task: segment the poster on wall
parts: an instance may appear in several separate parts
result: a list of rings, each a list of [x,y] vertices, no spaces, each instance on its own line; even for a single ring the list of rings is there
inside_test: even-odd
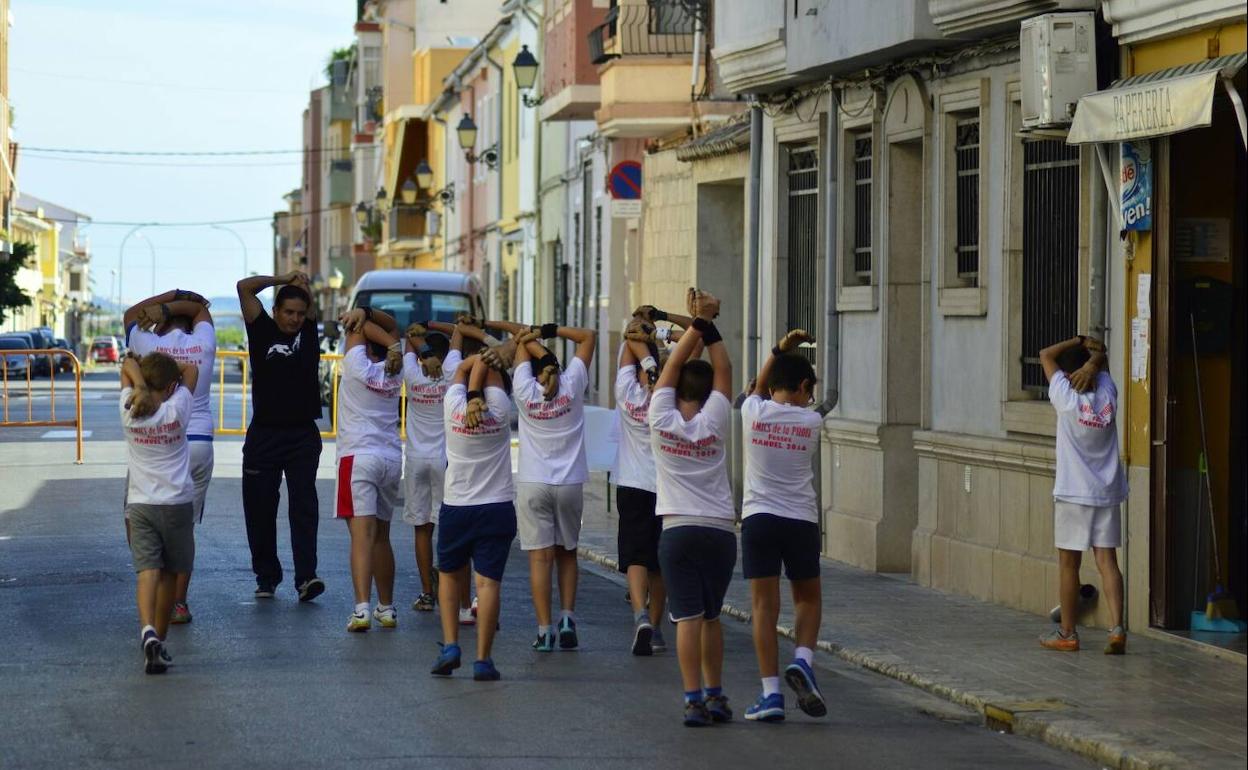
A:
[[[1124,231],[1150,231],[1151,227],[1152,166],[1150,146],[1148,140],[1121,143],[1121,208]]]

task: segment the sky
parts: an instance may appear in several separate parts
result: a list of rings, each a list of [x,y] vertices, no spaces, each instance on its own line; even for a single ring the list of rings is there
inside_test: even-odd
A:
[[[156,151],[300,150],[301,118],[310,89],[324,83],[323,68],[331,51],[353,41],[354,0],[11,0],[10,97],[15,113],[13,139],[21,144],[17,170],[20,191],[89,215],[95,222],[85,229],[92,251],[92,276],[96,297],[109,298],[123,238],[132,227],[108,225],[104,222],[174,222],[249,219],[262,220],[229,225],[237,235],[207,227],[145,227],[126,242],[121,298],[128,303],[150,295],[153,284],[152,254],[155,250],[155,289],[184,288],[209,296],[231,296],[244,268],[243,240],[248,271],[266,274],[272,271],[272,213],[285,207],[281,196],[300,185],[300,154],[219,158],[86,156],[50,157],[29,147]]]

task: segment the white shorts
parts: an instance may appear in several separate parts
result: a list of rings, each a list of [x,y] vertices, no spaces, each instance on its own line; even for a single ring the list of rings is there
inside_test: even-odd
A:
[[[1122,546],[1120,504],[1100,507],[1054,500],[1054,534],[1056,547],[1063,550],[1082,551],[1092,548],[1116,548]]]
[[[214,466],[214,450],[212,441],[189,441],[190,457],[190,471],[195,490],[194,507],[195,519],[196,523],[202,523],[208,486],[213,474]]]
[[[338,458],[336,490],[336,518],[345,518],[374,516],[383,521],[390,521],[397,501],[402,469],[401,462],[374,455],[352,455]]]
[[[553,485],[537,482],[517,482],[517,526],[522,550],[534,550],[556,546],[569,550],[577,549],[582,520],[583,494],[582,484]]]
[[[403,483],[404,498],[403,522],[415,526],[421,526],[436,522],[437,513],[442,501],[445,475],[447,464],[445,458],[412,457],[410,453],[405,456]]]

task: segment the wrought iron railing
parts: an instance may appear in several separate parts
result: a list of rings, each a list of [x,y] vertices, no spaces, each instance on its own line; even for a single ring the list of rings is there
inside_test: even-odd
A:
[[[615,58],[633,55],[664,55],[668,56],[689,55],[693,52],[696,17],[682,0],[619,0],[608,13],[603,23],[590,32],[588,38],[591,61],[595,64],[601,64]]]

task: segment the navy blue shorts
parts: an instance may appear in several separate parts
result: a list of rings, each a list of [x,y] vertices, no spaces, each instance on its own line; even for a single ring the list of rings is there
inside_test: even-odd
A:
[[[757,513],[744,518],[741,529],[742,563],[744,577],[748,579],[779,577],[782,563],[785,575],[790,581],[803,580],[820,577],[820,531],[817,523],[762,513]]]
[[[476,573],[490,579],[501,582],[511,547],[517,533],[516,511],[513,503],[511,501],[472,506],[457,506],[443,503],[440,509],[438,523],[439,535],[437,549],[438,569],[443,572],[454,572],[469,564]]]
[[[732,579],[737,556],[737,543],[734,533],[713,527],[693,526],[680,526],[663,530],[659,545],[659,558],[665,583],[670,618],[674,623],[699,617],[709,621],[719,618],[727,589]]]

